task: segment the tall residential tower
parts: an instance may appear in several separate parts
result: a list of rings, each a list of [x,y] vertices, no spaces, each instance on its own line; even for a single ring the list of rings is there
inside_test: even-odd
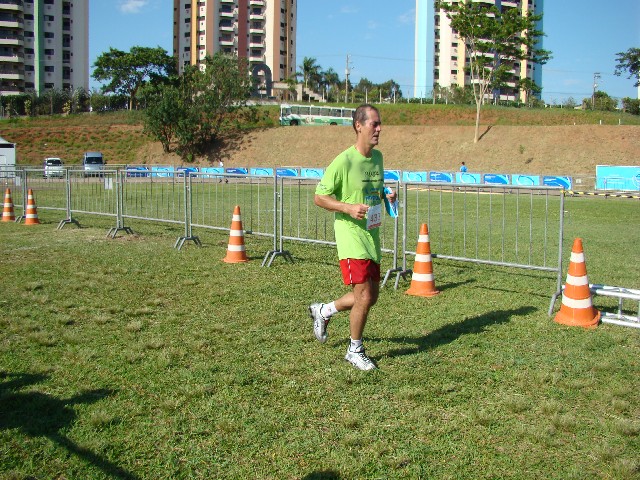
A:
[[[205,56],[220,52],[232,54],[248,59],[251,67],[264,63],[270,68],[273,82],[283,81],[294,75],[296,59],[295,45],[297,10],[297,0],[174,0],[173,54],[177,58],[180,73],[184,70],[185,65],[199,65]]]
[[[88,1],[54,0],[0,0],[0,95],[12,95],[33,91],[38,94],[48,89],[72,89],[80,87],[88,90],[89,86],[88,11]]]
[[[451,28],[445,12],[435,10],[435,0],[416,0],[416,19],[414,96],[419,97],[429,96],[436,85],[443,88],[470,85],[471,81],[469,75],[464,73],[468,61],[464,43]],[[514,100],[521,98],[518,89],[518,80],[525,78],[531,78],[538,86],[542,85],[542,66],[525,60],[513,65],[512,80],[500,92],[500,100]],[[543,0],[462,0],[494,5],[500,9],[518,8],[523,16],[531,12],[539,16],[543,11]],[[542,31],[542,24],[538,27]]]

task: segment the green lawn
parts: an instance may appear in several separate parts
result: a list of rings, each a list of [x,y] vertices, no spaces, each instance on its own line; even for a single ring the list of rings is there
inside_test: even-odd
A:
[[[312,301],[330,301],[344,292],[332,247],[287,242],[295,264],[276,259],[271,268],[261,268],[262,256],[273,247],[271,239],[246,235],[248,264],[223,264],[228,238],[227,232],[195,229],[204,247],[189,244],[179,251],[171,247],[182,232],[179,226],[135,221],[127,222],[137,234],[106,238],[113,219],[79,215],[82,228],[55,229],[62,212],[40,210],[41,226],[0,223],[2,289],[0,293],[0,476],[4,478],[238,478],[370,479],[375,478],[506,478],[529,479],[640,478],[640,330],[604,324],[593,330],[565,327],[546,316],[556,279],[548,273],[434,260],[436,283],[442,294],[429,299],[404,295],[409,283],[384,288],[365,332],[366,346],[381,369],[368,373],[356,371],[343,360],[348,334],[346,315],[334,317],[324,346],[315,341],[305,307]],[[583,237],[590,281],[639,288],[637,233],[640,203],[630,199],[567,198],[565,218],[565,259],[576,236]],[[597,307],[613,311],[611,299],[593,298]]]

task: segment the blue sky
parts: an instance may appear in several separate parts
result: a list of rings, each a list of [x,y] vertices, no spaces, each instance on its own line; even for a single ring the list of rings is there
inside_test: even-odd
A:
[[[348,54],[351,61],[351,81],[357,83],[363,76],[376,84],[392,79],[400,85],[405,95],[413,95],[413,65],[415,0],[298,0],[297,66],[301,64],[304,57],[313,57],[324,70],[332,67],[343,79]],[[616,53],[633,47],[640,48],[640,0],[546,0],[543,29],[545,33],[544,48],[552,52],[553,58],[543,68],[543,99],[549,103],[561,103],[570,96],[579,101],[592,95],[595,72],[601,73],[597,88],[612,96],[637,98],[638,92],[630,79],[614,76]],[[99,0],[90,2],[90,64],[111,47],[126,51],[135,45],[153,47],[159,46],[172,53],[173,0]],[[92,88],[100,86],[91,81]]]

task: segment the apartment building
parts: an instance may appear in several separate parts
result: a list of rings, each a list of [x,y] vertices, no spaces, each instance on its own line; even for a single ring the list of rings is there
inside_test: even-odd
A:
[[[48,89],[74,89],[80,87],[89,90],[88,11],[88,0],[0,0],[0,95],[13,95],[28,92],[42,93]]]
[[[296,34],[297,0],[174,0],[174,22],[173,53],[177,60],[181,74],[186,65],[199,65],[206,55],[222,52],[248,59],[252,68],[264,64],[269,67],[273,82],[280,82],[294,75],[296,68],[295,38]]]
[[[470,76],[464,72],[468,61],[464,43],[452,29],[445,12],[435,10],[435,0],[416,0],[416,35],[415,39],[414,96],[419,97],[429,96],[436,85],[445,89],[452,86],[463,86],[471,84]],[[513,64],[512,77],[505,88],[494,94],[502,101],[524,100],[523,93],[518,90],[519,79],[530,78],[538,85],[542,86],[542,66],[529,61],[518,61]],[[543,0],[464,0],[494,5],[500,9],[518,8],[523,16],[531,12],[539,16],[543,11]],[[538,29],[543,30],[542,24]]]

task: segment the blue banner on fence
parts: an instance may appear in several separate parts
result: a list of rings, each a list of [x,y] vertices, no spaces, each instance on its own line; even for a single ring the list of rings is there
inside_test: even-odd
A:
[[[532,175],[514,174],[512,177],[512,184],[522,186],[540,186],[540,177],[536,175]]]
[[[422,172],[416,171],[404,171],[403,174],[403,181],[406,182],[426,182],[427,180],[427,173],[426,171]]]
[[[126,168],[126,176],[129,177],[148,177],[149,175],[149,170],[147,167],[139,166],[130,166]]]
[[[324,171],[323,169],[313,168],[302,168],[301,171],[301,175],[302,177],[313,178],[322,178]]]
[[[200,169],[200,172],[207,175],[202,175],[203,178],[216,178],[220,176],[220,175],[224,173],[224,169],[220,167],[204,167]]]
[[[640,167],[636,166],[614,166],[596,165],[596,189],[624,191],[640,191]]]
[[[273,168],[251,168],[250,170],[250,174],[252,175],[265,176],[273,176],[273,172],[274,172]]]
[[[400,181],[401,176],[400,175],[400,170],[384,170],[384,180],[387,181]]]
[[[198,169],[195,167],[177,167],[176,172],[177,170],[178,177],[185,177],[183,176],[188,175],[191,173],[197,173]]]
[[[484,174],[484,183],[494,185],[509,185],[509,175],[503,174]]]
[[[227,168],[225,169],[225,173],[229,174],[238,175],[246,175],[249,173],[247,168],[245,167],[240,167],[236,168]]]
[[[572,178],[564,176],[543,176],[543,185],[548,186],[556,187],[560,187],[566,190],[570,190],[572,187]]]
[[[174,176],[174,171],[173,167],[161,166],[153,166],[152,169],[152,177],[171,178]]]
[[[430,173],[429,171],[429,177],[430,181],[434,182],[453,183],[453,174],[448,172],[431,171]]]
[[[297,177],[298,175],[298,170],[295,168],[282,167],[278,167],[276,170],[276,175],[279,177]]]
[[[459,172],[461,173],[456,173],[456,182],[464,184],[477,184],[481,183],[481,174],[476,173]]]

